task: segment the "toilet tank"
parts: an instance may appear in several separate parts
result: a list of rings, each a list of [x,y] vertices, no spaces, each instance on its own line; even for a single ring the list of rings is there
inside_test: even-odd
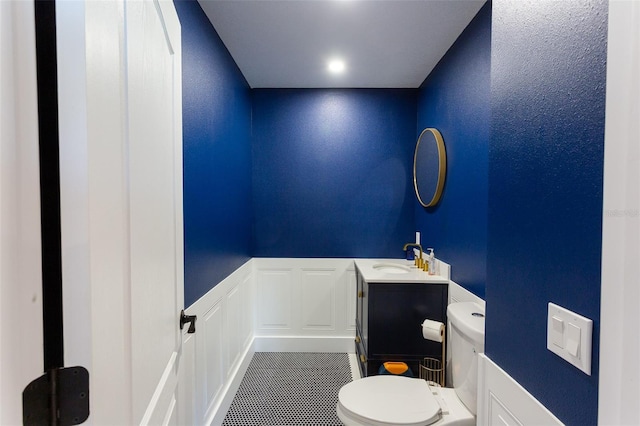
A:
[[[451,356],[451,361],[449,366],[455,392],[468,409],[475,415],[477,411],[477,354],[484,352],[484,332],[485,328],[484,309],[474,302],[462,302],[449,304],[447,311]]]

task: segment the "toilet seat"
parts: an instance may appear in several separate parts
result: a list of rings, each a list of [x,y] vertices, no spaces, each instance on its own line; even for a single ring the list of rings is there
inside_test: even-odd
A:
[[[343,422],[348,423],[341,417],[345,416],[351,419],[356,423],[379,426],[424,426],[435,422],[441,418],[441,408],[425,380],[391,375],[379,375],[356,380],[342,387],[338,396],[338,414]]]

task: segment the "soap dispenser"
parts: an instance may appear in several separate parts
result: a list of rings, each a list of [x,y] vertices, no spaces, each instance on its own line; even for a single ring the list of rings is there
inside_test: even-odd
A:
[[[429,275],[435,275],[435,258],[434,249],[432,248],[427,248],[428,255],[427,256],[428,268],[427,270]]]

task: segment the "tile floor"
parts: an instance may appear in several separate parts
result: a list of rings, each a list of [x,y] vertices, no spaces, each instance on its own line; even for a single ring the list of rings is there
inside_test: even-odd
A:
[[[349,356],[345,353],[298,353],[276,352],[256,352],[253,357],[223,422],[223,426],[302,426],[306,425],[323,426],[342,426],[335,412],[339,389],[352,380]]]

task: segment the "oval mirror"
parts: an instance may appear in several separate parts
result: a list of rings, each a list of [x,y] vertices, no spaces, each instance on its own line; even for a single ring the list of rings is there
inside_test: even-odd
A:
[[[414,187],[417,198],[421,205],[425,207],[431,207],[437,204],[441,196],[444,185],[446,170],[446,155],[444,142],[440,133],[436,128],[427,128],[422,131],[417,141],[414,155],[413,172]]]

